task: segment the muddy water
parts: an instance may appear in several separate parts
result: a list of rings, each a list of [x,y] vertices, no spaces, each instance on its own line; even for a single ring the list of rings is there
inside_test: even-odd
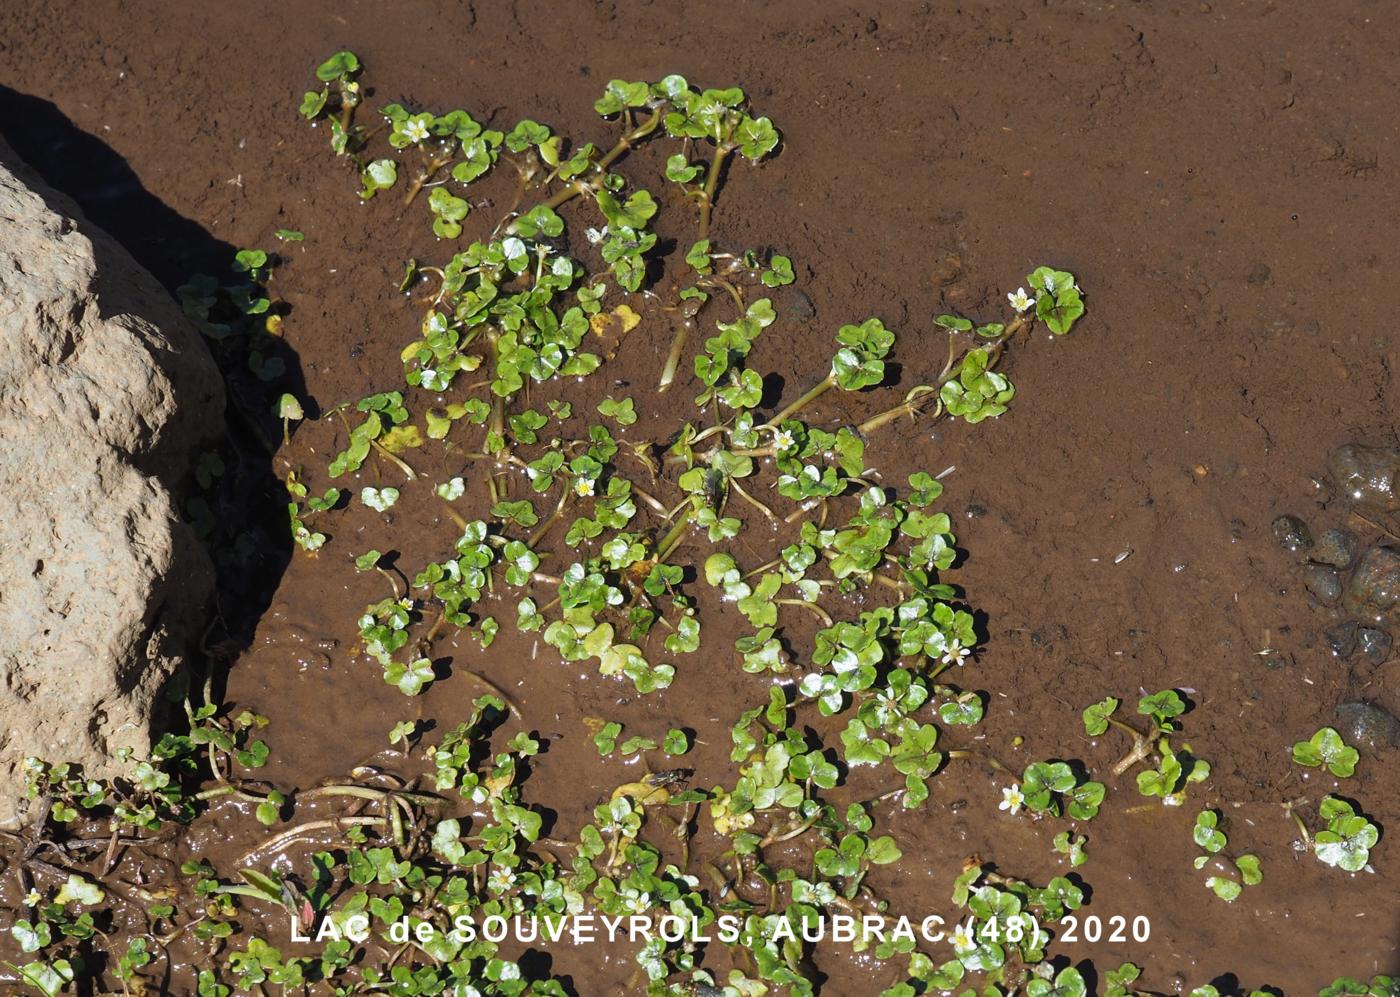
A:
[[[1360,2],[1280,10],[1252,4],[1069,5],[1026,12],[1021,5],[750,6],[742,22],[681,26],[674,4],[443,6],[429,31],[371,3],[288,4],[266,18],[206,5],[178,21],[116,5],[43,2],[0,9],[0,83],[45,99],[115,149],[152,193],[203,230],[239,245],[266,245],[281,225],[309,233],[276,280],[309,395],[323,408],[383,387],[415,319],[393,284],[403,257],[439,254],[420,217],[354,205],[350,182],[291,112],[311,64],[341,44],[357,49],[388,98],[538,117],[575,136],[596,132],[589,104],[604,79],[682,72],[697,82],[742,82],[783,129],[789,148],[755,176],[735,176],[722,192],[721,235],[735,244],[774,244],[797,260],[802,300],[761,341],[752,365],[784,372],[786,398],[821,376],[833,327],[873,312],[897,330],[907,384],[939,366],[941,343],[923,338],[929,314],[952,307],[977,315],[1041,258],[1069,265],[1090,289],[1091,313],[1071,342],[1034,344],[1011,360],[1020,395],[1010,416],[975,430],[892,427],[871,456],[887,474],[953,466],[944,501],[969,556],[953,578],[986,615],[986,644],[965,682],[990,694],[988,718],[974,733],[1014,769],[1035,758],[1072,757],[1105,774],[1125,746],[1083,736],[1078,713],[1089,701],[1172,686],[1193,689],[1187,738],[1215,773],[1195,802],[1226,813],[1236,841],[1262,857],[1265,881],[1227,907],[1191,868],[1190,809],[1146,808],[1126,777],[1088,830],[1090,912],[1151,918],[1149,941],[1069,946],[1070,959],[1145,964],[1142,986],[1168,992],[1224,978],[1306,994],[1338,975],[1398,970],[1400,866],[1387,839],[1373,852],[1374,873],[1340,874],[1293,850],[1297,832],[1278,804],[1339,788],[1290,764],[1286,747],[1330,720],[1334,705],[1358,694],[1400,710],[1392,662],[1359,681],[1319,637],[1335,620],[1305,594],[1295,561],[1275,547],[1269,525],[1279,514],[1314,511],[1312,478],[1341,441],[1392,442],[1391,317],[1398,305],[1388,221],[1398,212],[1387,95],[1396,83],[1380,9]],[[725,655],[734,621],[707,605],[706,651],[687,659],[669,693],[641,698],[504,630],[490,650],[449,638],[436,649],[449,675],[409,702],[353,654],[356,614],[387,585],[334,559],[369,546],[386,524],[358,512],[341,517],[321,559],[294,558],[227,682],[229,700],[270,716],[271,779],[286,787],[311,785],[368,759],[411,776],[414,764],[385,754],[389,727],[415,715],[450,728],[480,691],[472,672],[506,692],[549,745],[526,785],[564,838],[631,770],[594,752],[581,718],[607,715],[642,733],[695,727],[695,785],[725,779],[728,723],[765,693]],[[938,910],[968,855],[1039,883],[1060,870],[1045,827],[996,811],[1000,782],[967,764],[942,772],[920,814],[882,813],[907,857],[872,880],[896,909]],[[173,285],[190,269],[188,238],[133,221],[63,149],[11,140]],[[391,525],[407,572],[451,542],[452,527],[408,489]],[[233,863],[263,838],[245,819],[217,810],[172,851]],[[615,363],[643,413],[671,328],[645,322]],[[1341,790],[1390,827],[1400,772],[1388,754],[1366,760]],[[628,955],[589,946],[553,955],[584,995],[629,980]],[[833,994],[875,993],[893,974],[834,954],[819,960]],[[334,427],[307,426],[281,460],[324,461]],[[161,870],[127,854],[116,873],[126,882],[160,881]],[[658,218],[662,235],[685,240],[687,218]],[[864,413],[833,404],[821,415],[846,422]]]

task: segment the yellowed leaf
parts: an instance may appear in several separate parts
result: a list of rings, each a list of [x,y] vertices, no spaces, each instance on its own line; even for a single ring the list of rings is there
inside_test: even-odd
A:
[[[394,427],[380,437],[379,442],[390,453],[398,454],[406,449],[421,447],[424,442],[421,430],[415,425],[410,424]]]
[[[634,329],[640,322],[641,316],[627,304],[620,304],[612,312],[595,314],[590,320],[590,326],[594,334],[601,336],[607,335],[619,338]]]

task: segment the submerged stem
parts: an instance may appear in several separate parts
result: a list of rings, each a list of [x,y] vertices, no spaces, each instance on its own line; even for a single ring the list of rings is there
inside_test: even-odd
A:
[[[453,157],[450,152],[443,157],[434,157],[429,159],[425,165],[424,170],[415,180],[408,190],[403,202],[405,206],[410,205],[423,188],[440,170],[451,162]]]
[[[817,616],[827,628],[834,626],[834,622],[830,615],[823,610],[815,603],[802,599],[794,599],[785,598],[774,600],[775,604],[797,606],[805,609]]]
[[[970,759],[983,761],[996,770],[1015,779],[1019,778],[1018,774],[991,754],[962,749],[947,752],[948,759]]]
[[[1137,729],[1110,716],[1107,721],[1132,736],[1133,740],[1133,748],[1111,769],[1114,775],[1119,776],[1126,772],[1134,765],[1149,758],[1153,750],[1152,739]]]
[[[658,545],[656,558],[657,562],[665,562],[668,555],[681,541],[693,515],[694,505],[686,507],[684,512]]]
[[[684,352],[690,326],[690,320],[686,319],[677,331],[672,341],[658,384],[658,390],[663,392],[668,389],[674,380],[679,364]]]
[[[390,451],[377,440],[370,440],[373,446],[380,455],[398,467],[408,480],[417,480],[417,475],[411,466]]]
[[[819,398],[834,386],[836,382],[834,374],[829,374],[824,379],[793,402],[773,416],[762,428],[775,428],[788,419]]]
[[[637,142],[655,130],[661,119],[661,111],[659,107],[643,123],[626,134],[597,162],[595,168],[597,173],[603,174],[611,164],[628,151]],[[598,182],[573,179],[562,189],[540,204],[544,207],[555,210],[576,196],[594,193],[598,188]],[[515,234],[517,230],[517,222],[513,221],[505,228],[505,234]]]
[[[942,404],[938,394],[943,385],[954,379],[960,371],[961,365],[957,363],[956,336],[950,333],[948,359],[932,385],[919,385],[910,391],[903,402],[861,423],[857,428],[863,434],[873,431],[904,415],[917,416],[931,396],[937,408],[935,417],[942,414]],[[1024,317],[1016,317],[1000,335],[985,348],[988,354],[986,368],[993,369],[1004,351],[1006,343],[1028,324]]]
[[[310,833],[327,830],[343,830],[351,826],[372,827],[382,827],[386,821],[381,817],[340,817],[324,820],[312,821],[286,830],[268,839],[241,857],[237,863],[241,868],[250,865],[253,858],[261,853],[279,848],[287,843]]]
[[[527,540],[526,546],[533,550],[537,545],[549,532],[560,519],[569,497],[569,492],[565,490],[552,513]]]
[[[708,238],[715,195],[723,162],[731,150],[725,144],[716,145],[715,153],[712,159],[701,196],[700,220],[698,234],[698,239],[703,240]]]

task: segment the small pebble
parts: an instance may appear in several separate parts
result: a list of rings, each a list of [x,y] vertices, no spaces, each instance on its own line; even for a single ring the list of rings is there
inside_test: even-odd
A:
[[[1358,624],[1353,621],[1348,621],[1328,629],[1323,635],[1328,646],[1336,658],[1344,662],[1348,660],[1356,650],[1358,635]]]
[[[1336,570],[1325,565],[1311,564],[1304,567],[1304,583],[1308,591],[1321,601],[1328,604],[1334,603],[1341,597],[1343,589],[1341,578]]]
[[[1275,519],[1272,524],[1273,533],[1276,540],[1282,548],[1288,551],[1296,551],[1305,550],[1313,546],[1313,541],[1310,530],[1304,522],[1296,516],[1284,515]]]
[[[1359,509],[1387,513],[1400,513],[1400,448],[1388,447],[1374,447],[1362,444],[1348,444],[1337,447],[1329,456],[1329,471],[1339,490],[1351,504]]]
[[[801,290],[792,290],[785,311],[787,318],[795,322],[804,323],[811,321],[816,316],[816,309],[809,296]]]
[[[1375,753],[1400,745],[1400,721],[1386,709],[1375,704],[1359,701],[1339,703],[1334,712],[1338,720],[1337,729],[1348,744],[1364,747]]]
[[[946,287],[956,282],[961,276],[963,272],[963,265],[960,257],[957,253],[948,252],[934,264],[931,274],[932,282],[939,287]]]
[[[1357,644],[1359,649],[1371,664],[1379,666],[1387,661],[1390,655],[1393,641],[1391,636],[1387,631],[1376,628],[1362,627],[1357,630]]]
[[[1354,563],[1359,547],[1357,537],[1349,530],[1335,528],[1324,531],[1319,537],[1315,546],[1309,556],[1312,561],[1345,570]]]
[[[983,506],[975,502],[971,502],[966,506],[965,515],[968,519],[975,519],[980,518],[985,515],[986,511]]]

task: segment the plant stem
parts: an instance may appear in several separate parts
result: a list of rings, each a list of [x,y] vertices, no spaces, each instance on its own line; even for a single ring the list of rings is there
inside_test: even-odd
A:
[[[658,107],[646,121],[620,138],[610,151],[597,161],[595,169],[597,173],[605,173],[608,167],[630,149],[638,141],[653,132],[660,121],[661,112]],[[596,182],[573,179],[566,186],[539,205],[554,210],[580,194],[591,194],[597,190]],[[517,230],[517,223],[513,221],[505,228],[505,234],[515,234]]]
[[[1311,835],[1305,823],[1295,808],[1296,801],[1291,801],[1283,805],[1285,812],[1295,823],[1307,848],[1311,849],[1312,845]]]
[[[1113,767],[1112,771],[1115,776],[1120,776],[1137,763],[1148,759],[1152,753],[1153,747],[1151,738],[1132,726],[1109,716],[1108,722],[1132,736],[1134,742],[1131,751]]]
[[[911,391],[905,402],[891,408],[859,424],[857,428],[858,432],[864,435],[906,414],[912,417],[917,415],[922,405],[922,399],[937,389],[927,386],[919,386]]]
[[[834,622],[830,616],[815,603],[802,599],[785,599],[774,599],[775,604],[797,606],[803,608],[817,616],[827,628],[833,626]]]
[[[718,144],[712,159],[701,196],[700,220],[697,239],[702,240],[708,238],[715,195],[723,163],[730,150],[725,144]]]
[[[446,157],[433,157],[428,160],[423,171],[410,187],[403,202],[405,206],[410,205],[422,189],[436,174],[440,170],[451,162],[453,156],[449,153]]]
[[[651,507],[658,516],[666,516],[668,511],[664,505],[654,496],[631,481],[631,488],[633,492]]]
[[[715,194],[723,164],[730,150],[722,144],[717,146],[708,171],[705,184],[700,194],[701,204],[697,240],[706,240],[709,236]],[[673,340],[658,386],[658,391],[665,391],[673,381],[687,340],[690,324],[688,319],[677,332]],[[730,282],[717,277],[712,280],[724,287],[734,299],[742,316],[745,309],[742,297]]]
[[[308,822],[286,830],[268,839],[241,857],[237,863],[241,868],[250,865],[251,859],[263,852],[277,848],[297,838],[313,832],[328,830],[342,830],[349,826],[382,827],[386,820],[381,817],[342,817]]]
[[[595,189],[592,185],[585,181],[574,179],[565,188],[538,205],[551,209],[556,209],[574,197],[586,193],[592,193]],[[512,222],[505,230],[505,234],[514,234],[517,230],[516,222]]]
[[[936,398],[942,386],[955,378],[962,367],[956,363],[956,336],[950,333],[948,360],[933,385],[919,385],[910,391],[904,402],[861,423],[857,428],[863,435],[904,415],[916,416],[931,393]],[[1006,343],[1028,324],[1024,318],[1018,317],[1012,321],[996,340],[986,347],[988,354],[986,369],[993,369],[1004,351]]]
[[[427,806],[443,803],[443,798],[431,795],[395,790],[387,790],[348,784],[333,784],[315,788],[298,794],[301,799],[323,796],[349,796],[374,801],[381,801],[388,797],[398,796],[417,804]]]
[[[446,513],[450,519],[452,519],[459,529],[465,532],[468,527],[468,523],[451,505],[449,499],[443,498]]]
[[[646,121],[622,137],[606,155],[598,163],[599,170],[605,170],[641,139],[647,136],[657,128],[661,118],[661,108],[656,108]]]
[[[691,321],[687,318],[673,338],[658,384],[658,390],[663,392],[668,389],[674,380],[684,349],[688,337]]]
[[[391,452],[386,448],[377,440],[369,441],[380,455],[398,467],[408,480],[416,480],[417,476],[416,472],[404,461]]]
[[[560,519],[569,497],[569,491],[565,490],[552,513],[527,540],[526,546],[533,550],[536,546],[549,532]]]
[[[693,515],[694,505],[686,508],[684,513],[673,526],[658,545],[656,558],[657,562],[665,562],[666,558],[683,537]]]
[[[951,760],[958,759],[971,759],[984,761],[998,771],[1015,779],[1020,778],[1017,774],[995,757],[989,754],[960,749],[947,752],[947,758]]]
[[[497,459],[509,459],[512,455],[505,443],[506,419],[506,398],[492,389],[493,398],[490,419],[488,426],[488,441],[493,433],[501,442],[502,450]],[[493,329],[490,335],[490,344],[493,360],[493,374],[495,379],[499,380],[501,375],[501,355],[499,343],[499,333]],[[507,483],[505,476],[501,477],[502,491],[498,492],[495,474],[488,470],[488,480],[491,485],[493,503],[500,500],[500,496],[505,496],[504,487]]]
[[[504,703],[509,711],[519,720],[523,720],[523,715],[520,710],[509,696],[495,684],[481,675],[473,671],[468,670],[461,673],[485,689]]]
[[[785,517],[784,522],[790,524],[796,522],[801,519],[814,508],[821,504],[823,500],[810,500],[801,504],[796,510]]]
[[[780,426],[782,422],[788,419],[819,398],[837,384],[834,374],[829,374],[824,379],[770,419],[762,428],[770,429]]]
[[[759,843],[758,848],[762,848],[774,844],[790,840],[803,834],[815,824],[819,818],[820,814],[808,818],[797,824],[789,827],[781,832],[774,830],[770,831]]]
[[[737,481],[731,479],[729,483],[731,488],[742,498],[759,510],[768,518],[770,522],[776,524],[778,521],[778,517],[768,506],[758,499],[752,496],[739,485]]]

